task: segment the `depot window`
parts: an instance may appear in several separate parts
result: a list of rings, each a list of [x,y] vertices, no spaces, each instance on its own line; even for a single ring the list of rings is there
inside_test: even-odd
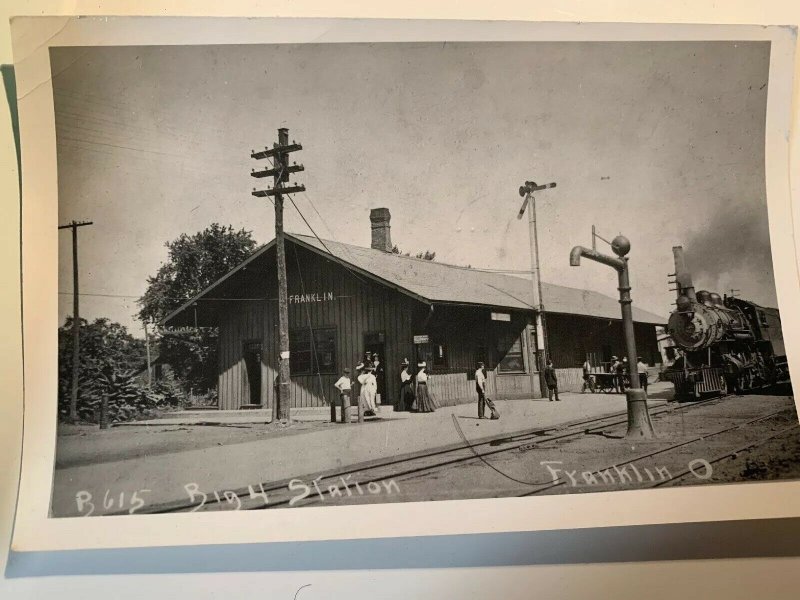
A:
[[[336,374],[336,328],[305,328],[296,330],[290,332],[290,365],[291,375],[330,374]]]
[[[498,363],[498,371],[501,373],[517,374],[525,373],[525,364],[523,352],[523,344],[521,335],[512,333],[508,333],[503,335],[499,336],[497,346],[497,355],[500,359]]]
[[[432,345],[433,353],[433,364],[434,368],[446,368],[448,363],[447,350],[447,346],[442,343],[435,343]]]

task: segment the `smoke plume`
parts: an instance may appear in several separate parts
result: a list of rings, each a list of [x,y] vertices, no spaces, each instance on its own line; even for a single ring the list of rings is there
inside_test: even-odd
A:
[[[714,217],[699,229],[689,233],[684,246],[687,266],[692,273],[694,285],[698,289],[728,293],[731,288],[740,290],[737,295],[762,304],[776,306],[776,299],[766,204],[759,202],[729,202],[724,210],[714,212]]]

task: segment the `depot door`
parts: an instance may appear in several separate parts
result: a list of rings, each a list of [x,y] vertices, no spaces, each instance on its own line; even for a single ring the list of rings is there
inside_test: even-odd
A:
[[[254,342],[245,342],[244,347],[244,366],[246,373],[244,378],[244,399],[246,404],[253,405],[262,405],[262,346],[261,342],[256,341]]]
[[[387,398],[386,385],[386,370],[388,366],[386,362],[385,347],[385,334],[382,332],[369,332],[364,334],[364,349],[365,353],[369,353],[373,360],[377,353],[379,364],[375,374],[377,382],[377,392],[380,396],[380,404],[391,404],[392,402]]]

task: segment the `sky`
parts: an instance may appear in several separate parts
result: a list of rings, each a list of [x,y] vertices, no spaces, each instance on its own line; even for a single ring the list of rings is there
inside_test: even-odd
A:
[[[392,240],[404,251],[433,250],[440,262],[511,271],[530,270],[528,225],[515,218],[522,202],[517,189],[526,180],[558,185],[536,195],[542,280],[616,296],[616,274],[609,268],[590,261],[569,268],[568,255],[574,245],[590,246],[592,224],[607,240],[620,233],[629,237],[632,293],[635,306],[666,316],[674,299],[666,276],[673,272],[672,247],[683,244],[697,289],[728,290],[767,306],[777,306],[769,242],[764,171],[764,136],[770,46],[763,42],[527,42],[523,43],[424,43],[58,48],[51,51],[58,154],[59,223],[90,219],[94,225],[79,229],[81,317],[107,317],[143,336],[135,302],[168,254],[164,244],[183,233],[194,234],[214,222],[250,230],[260,244],[274,238],[274,209],[267,199],[252,197],[251,189],[269,184],[251,177],[251,150],[273,145],[282,126],[304,149],[291,157],[306,168],[291,177],[308,189],[293,198],[320,238],[366,246],[370,244],[369,209],[386,206],[392,213]],[[59,231],[59,322],[72,313],[71,241],[69,231]],[[289,203],[284,217],[287,232],[309,233],[300,216]]]

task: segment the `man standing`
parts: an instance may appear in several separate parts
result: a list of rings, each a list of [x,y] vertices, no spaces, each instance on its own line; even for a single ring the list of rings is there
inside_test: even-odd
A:
[[[625,384],[624,375],[625,365],[622,361],[618,360],[616,356],[612,356],[612,369],[615,374],[614,378],[616,391],[618,393],[623,393],[625,389]]]
[[[479,362],[477,370],[475,372],[476,389],[478,396],[478,418],[481,419],[485,418],[485,407],[488,406],[491,413],[491,419],[494,420],[499,419],[499,414],[491,400],[485,396],[485,391],[486,381],[485,366],[483,362]]]
[[[648,376],[647,365],[643,361],[641,356],[639,356],[637,364],[637,370],[641,387],[646,393],[648,385]]]
[[[548,359],[546,368],[545,369],[545,379],[548,389],[549,400],[553,401],[555,395],[555,401],[560,401],[558,393],[558,384],[556,372],[553,366],[552,360]]]
[[[382,364],[378,353],[373,353],[372,360],[377,387],[376,398],[376,405],[381,405],[385,396],[384,385],[384,368]]]
[[[350,397],[352,385],[350,368],[344,368],[342,375],[334,385],[339,392],[341,405],[341,422],[350,424]],[[333,402],[331,403],[332,409],[331,415],[332,417],[332,422],[335,422],[335,407]]]
[[[591,376],[591,364],[587,356],[587,358],[582,366],[583,374],[583,380],[582,393],[586,393],[587,389],[592,393],[596,392],[595,391],[594,386],[594,382]]]

